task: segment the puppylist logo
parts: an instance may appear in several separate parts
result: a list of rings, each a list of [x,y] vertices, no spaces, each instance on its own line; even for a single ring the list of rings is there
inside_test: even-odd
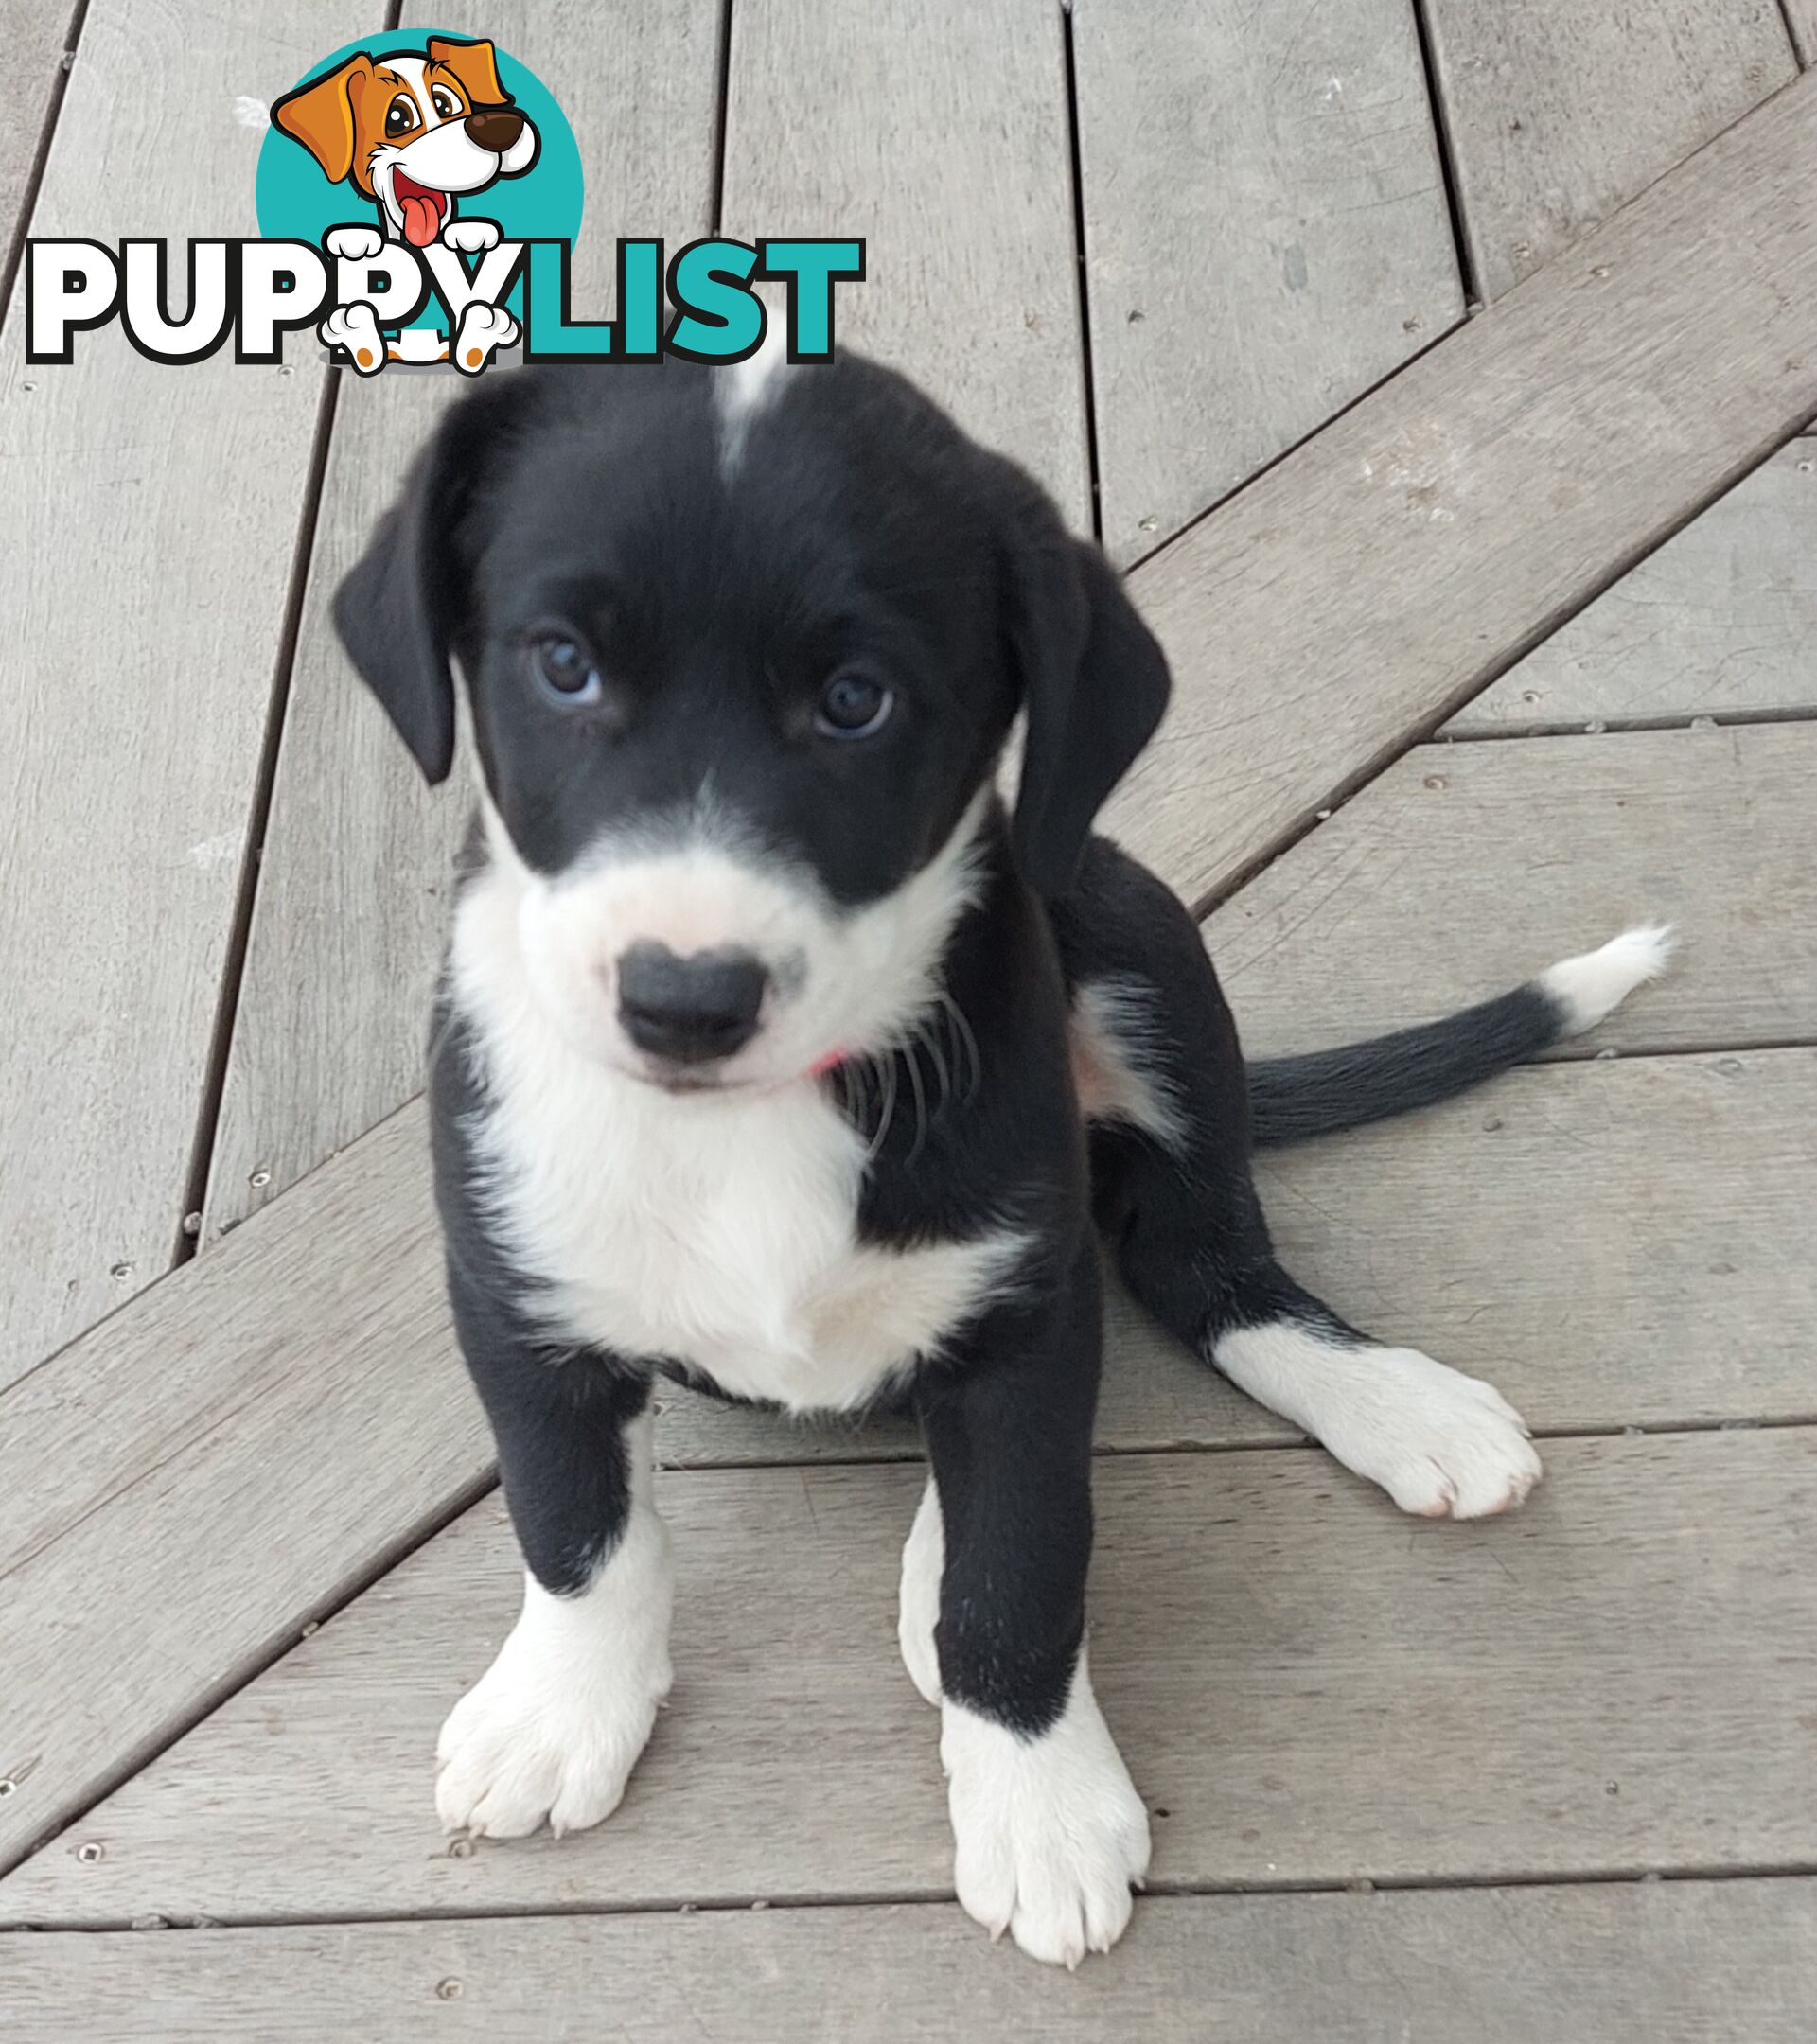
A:
[[[255,184],[258,237],[191,239],[181,250],[187,281],[183,312],[172,311],[168,239],[31,239],[26,262],[26,360],[34,364],[71,363],[77,335],[116,320],[139,353],[174,366],[203,361],[231,341],[238,363],[277,363],[286,333],[311,327],[330,357],[370,377],[391,363],[446,363],[471,377],[520,342],[528,361],[739,361],[762,344],[768,314],[755,284],[784,285],[789,360],[823,361],[833,354],[835,287],[865,276],[863,240],[817,238],[738,241],[714,236],[668,253],[656,238],[617,240],[615,317],[576,319],[570,305],[571,256],[581,224],[583,183],[578,147],[560,107],[539,78],[490,42],[419,29],[392,31],[334,51],[273,103]]]

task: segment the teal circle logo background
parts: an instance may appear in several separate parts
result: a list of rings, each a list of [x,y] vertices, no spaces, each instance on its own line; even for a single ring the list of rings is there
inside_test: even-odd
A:
[[[503,48],[495,48],[500,79],[512,99],[535,126],[539,138],[538,156],[529,171],[518,177],[502,177],[483,191],[464,197],[457,217],[495,220],[504,239],[551,238],[577,241],[582,220],[584,183],[579,149],[564,113],[538,78]],[[264,238],[304,240],[319,248],[327,230],[338,225],[379,225],[379,208],[347,183],[330,184],[309,150],[273,125],[265,134],[256,169],[255,199],[259,234]],[[455,31],[425,26],[363,36],[325,56],[294,82],[300,87],[362,51],[376,58],[396,52],[421,53],[432,35],[462,43],[477,39]],[[446,320],[438,301],[432,300],[416,326],[438,326]],[[520,318],[521,282],[504,302]]]

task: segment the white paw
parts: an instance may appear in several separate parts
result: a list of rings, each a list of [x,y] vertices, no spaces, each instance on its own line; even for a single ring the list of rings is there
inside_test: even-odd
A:
[[[943,1700],[935,1634],[944,1565],[944,1530],[936,1487],[930,1476],[926,1484],[903,1552],[899,1604],[898,1638],[901,1654],[911,1683],[926,1701],[936,1706]]]
[[[233,113],[236,122],[242,127],[255,132],[264,132],[270,128],[270,112],[268,102],[253,96],[238,95],[233,103]]]
[[[667,1649],[668,1600],[665,1587],[644,1610],[588,1613],[591,1591],[576,1598],[556,1598],[529,1581],[523,1615],[485,1677],[453,1706],[437,1744],[436,1809],[444,1830],[502,1838],[525,1837],[547,1822],[556,1836],[600,1824],[619,1803],[672,1680]]]
[[[450,220],[439,237],[445,245],[463,253],[480,253],[497,246],[501,238],[501,230],[496,222],[482,219]]]
[[[1522,1418],[1493,1387],[1412,1349],[1367,1348],[1356,1353],[1371,1381],[1319,1434],[1324,1445],[1345,1466],[1383,1487],[1403,1511],[1426,1517],[1471,1519],[1495,1515],[1522,1503],[1544,1473]]]
[[[481,371],[497,349],[510,346],[518,338],[519,323],[504,309],[475,301],[468,306],[461,318],[451,354],[456,369],[470,376]]]
[[[1403,1510],[1425,1517],[1478,1518],[1501,1512],[1523,1502],[1544,1471],[1521,1417],[1494,1388],[1414,1350],[1336,1338],[1301,1321],[1281,1319],[1233,1330],[1219,1337],[1212,1357],[1218,1367],[1251,1397],[1302,1427],[1346,1467],[1383,1487]]]
[[[378,256],[383,249],[383,237],[377,227],[362,225],[344,225],[330,229],[323,241],[327,254],[335,257],[358,260],[368,260]]]
[[[1133,1909],[1131,1889],[1146,1873],[1150,1851],[1148,1817],[1092,1696],[1083,1651],[1066,1711],[1049,1732],[1028,1740],[950,1700],[943,1706],[942,1760],[949,1777],[949,1808],[956,1840],[955,1878],[959,1901],[995,1938],[1008,1930],[1020,1949],[1046,1963],[1076,1967],[1087,1951],[1107,1951],[1126,1928]]]
[[[388,358],[371,306],[361,301],[347,307],[335,308],[317,327],[318,338],[329,350],[342,349],[347,356],[362,376],[377,374]]]

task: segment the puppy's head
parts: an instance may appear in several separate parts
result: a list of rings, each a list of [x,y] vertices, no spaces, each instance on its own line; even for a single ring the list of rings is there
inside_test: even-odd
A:
[[[448,774],[455,739],[454,671],[468,692],[495,867],[515,888],[514,940],[533,996],[571,1041],[597,1059],[673,1088],[781,1084],[847,1056],[889,1048],[932,1000],[944,943],[971,891],[993,773],[1017,711],[1027,711],[1026,750],[1010,841],[1026,880],[1048,894],[1068,887],[1095,812],[1158,722],[1168,693],[1163,658],[1099,552],[1068,537],[1050,502],[1018,468],[981,450],[899,377],[858,359],[792,369],[768,353],[730,370],[684,365],[528,370],[492,380],[450,414],[335,602],[343,642],[431,781]]]
[[[491,42],[431,38],[421,54],[392,53],[376,59],[362,52],[273,104],[273,124],[310,151],[331,183],[346,182],[381,207],[395,234],[419,248],[432,242],[448,219],[453,197],[485,189],[500,176],[519,176],[533,167],[538,149],[538,133],[503,89]]]

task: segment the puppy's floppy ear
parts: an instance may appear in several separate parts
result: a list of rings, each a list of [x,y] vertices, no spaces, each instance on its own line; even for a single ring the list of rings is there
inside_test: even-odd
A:
[[[450,71],[463,89],[470,109],[509,104],[511,96],[504,90],[497,66],[495,45],[490,40],[461,41],[441,37],[431,37],[426,45],[429,61]]]
[[[455,708],[450,656],[469,618],[470,564],[462,534],[486,442],[515,395],[516,377],[476,393],[450,410],[409,473],[401,496],[378,525],[363,554],[343,580],[331,604],[335,628],[357,671],[378,698],[431,784],[445,780],[451,766],[455,733]]]
[[[1044,896],[1058,896],[1070,888],[1096,814],[1157,727],[1170,697],[1171,678],[1162,650],[1123,590],[1122,582],[1095,544],[1071,537],[1046,507],[1034,529],[1012,550],[1010,639],[1021,674],[1027,734],[1012,838],[1018,863],[1030,885]]]
[[[344,182],[353,167],[355,148],[355,115],[374,70],[371,57],[361,51],[320,79],[311,81],[274,102],[270,112],[274,124],[310,152],[331,184]]]

